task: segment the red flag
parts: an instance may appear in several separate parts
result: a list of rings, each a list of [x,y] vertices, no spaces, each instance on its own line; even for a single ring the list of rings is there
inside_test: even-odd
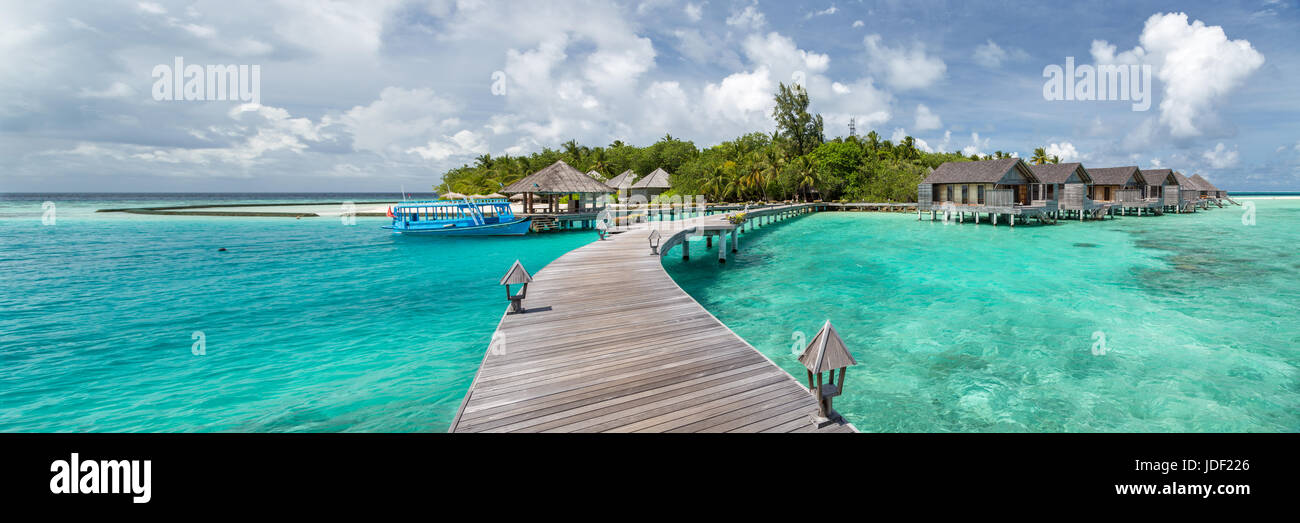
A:
[[[394,217],[394,215],[392,211],[392,207],[390,205],[387,210],[387,217],[392,218]]]

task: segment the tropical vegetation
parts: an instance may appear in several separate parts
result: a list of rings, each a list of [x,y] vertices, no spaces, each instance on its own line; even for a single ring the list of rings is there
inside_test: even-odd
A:
[[[774,133],[754,132],[702,149],[692,142],[666,135],[650,146],[640,147],[616,141],[606,146],[587,146],[570,139],[557,149],[547,148],[525,156],[480,156],[472,163],[447,171],[435,191],[486,195],[560,160],[584,172],[595,171],[608,179],[629,169],[641,176],[661,167],[671,174],[672,194],[704,195],[709,201],[836,200],[882,202],[915,201],[918,183],[933,169],[946,162],[1013,157],[1001,150],[986,156],[922,151],[910,135],[893,144],[872,130],[864,136],[825,138],[823,117],[809,113],[809,96],[800,85],[779,85],[772,117],[777,124]],[[1038,164],[1061,161],[1038,147],[1030,161]]]

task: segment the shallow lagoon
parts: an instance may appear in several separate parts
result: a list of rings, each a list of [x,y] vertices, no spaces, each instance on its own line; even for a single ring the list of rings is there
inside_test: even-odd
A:
[[[41,198],[0,201],[0,376],[0,431],[445,431],[468,388],[506,302],[497,280],[517,257],[533,272],[564,253],[595,238],[590,231],[507,238],[430,239],[395,236],[381,228],[384,218],[356,218],[356,226],[344,226],[338,218],[206,218],[93,213],[95,208],[206,203],[217,198],[176,197],[115,200],[72,200],[62,195],[54,227],[41,225]],[[194,331],[203,331],[206,355],[192,355]],[[327,201],[331,198],[308,194],[303,201]]]
[[[1243,208],[1235,206],[1185,215],[1122,217],[1101,222],[1015,227],[917,221],[915,214],[818,213],[742,235],[742,252],[723,267],[700,253],[684,264],[678,256],[664,258],[670,274],[719,319],[795,376],[805,376],[793,353],[800,332],[809,340],[826,318],[832,320],[860,363],[849,371],[845,395],[835,406],[863,431],[1192,431],[1298,431],[1300,422],[1300,200],[1256,200],[1256,226],[1242,225]]]

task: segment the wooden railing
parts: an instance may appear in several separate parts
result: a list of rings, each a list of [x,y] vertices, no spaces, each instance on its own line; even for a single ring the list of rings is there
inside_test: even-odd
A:
[[[985,206],[994,207],[1010,207],[1015,205],[1015,190],[1011,189],[992,189],[985,191]]]
[[[1142,201],[1141,190],[1137,189],[1122,189],[1116,191],[1116,201],[1123,203],[1133,203]]]

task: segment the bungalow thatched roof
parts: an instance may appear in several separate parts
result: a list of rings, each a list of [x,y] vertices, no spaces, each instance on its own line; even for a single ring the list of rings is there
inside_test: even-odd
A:
[[[1187,177],[1180,172],[1174,171],[1173,174],[1181,190],[1199,190],[1199,187]]]
[[[1141,172],[1137,166],[1122,166],[1124,167],[1094,168],[1087,170],[1093,179],[1092,185],[1126,185],[1131,178],[1140,177]]]
[[[505,187],[501,192],[506,193],[564,194],[583,193],[610,193],[615,192],[611,188],[576,169],[561,160]]]
[[[670,189],[671,185],[669,181],[670,174],[661,168],[660,167],[648,174],[631,186],[635,189]]]
[[[1195,174],[1188,179],[1200,190],[1205,191],[1217,191],[1217,188],[1215,188],[1203,177],[1199,174]]]
[[[1141,170],[1142,176],[1148,185],[1164,185],[1168,178],[1174,172],[1170,169],[1146,169]]]
[[[1198,174],[1192,176],[1192,180],[1200,184],[1205,190],[1213,192],[1221,192],[1223,191],[1214,185],[1207,179]]]
[[[1030,167],[1034,175],[1039,179],[1040,183],[1051,184],[1062,184],[1066,183],[1071,175],[1077,172],[1083,183],[1091,183],[1091,176],[1081,163],[1064,163],[1054,164],[1032,165]]]
[[[637,175],[631,170],[629,169],[611,179],[606,181],[605,184],[614,189],[619,190],[625,190],[631,188]]]
[[[1035,182],[1037,178],[1028,166],[1019,158],[1000,159],[966,162],[948,162],[941,165],[923,180],[924,184],[971,183],[995,183],[1003,179],[1007,173],[1013,169],[1020,170],[1023,177]]]

